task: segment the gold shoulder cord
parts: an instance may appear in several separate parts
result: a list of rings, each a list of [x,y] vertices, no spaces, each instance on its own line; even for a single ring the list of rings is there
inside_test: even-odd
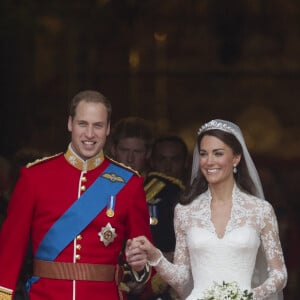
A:
[[[105,155],[109,160],[118,165],[122,167],[131,171],[140,177],[141,177],[141,174],[136,170],[127,165],[126,165],[115,160],[107,155]]]
[[[151,172],[147,175],[150,176],[157,176],[165,179],[180,187],[180,189],[184,190],[185,188],[184,184],[183,184],[182,180],[179,179],[174,177],[169,176],[159,172]]]
[[[28,168],[33,166],[37,164],[45,161],[60,155],[61,154],[63,153],[57,153],[57,154],[50,156],[44,157],[40,159],[36,159],[35,161],[28,163],[27,163],[26,167]],[[2,300],[1,297],[0,300]]]
[[[144,188],[144,189],[146,193],[146,199],[148,203],[149,203],[156,204],[154,203],[153,202],[155,197],[166,185],[165,183],[161,181],[156,178],[153,178]]]

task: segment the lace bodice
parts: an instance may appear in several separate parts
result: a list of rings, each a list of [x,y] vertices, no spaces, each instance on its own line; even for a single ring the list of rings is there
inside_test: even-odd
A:
[[[223,237],[219,238],[211,221],[211,213],[210,206],[211,196],[209,190],[199,196],[191,203],[185,206],[178,204],[175,209],[174,223],[176,235],[176,246],[174,264],[169,263],[166,259],[162,259],[156,268],[163,278],[178,291],[182,298],[189,300],[196,300],[201,298],[203,291],[211,286],[214,281],[219,283],[237,281],[241,288],[251,290],[251,285],[257,254],[260,248],[264,251],[268,266],[268,275],[264,282],[252,287],[253,294],[255,300],[272,299],[271,297],[283,288],[286,284],[287,274],[278,233],[278,225],[272,206],[268,202],[244,193],[235,186],[233,190],[233,202],[230,219],[228,223]]]

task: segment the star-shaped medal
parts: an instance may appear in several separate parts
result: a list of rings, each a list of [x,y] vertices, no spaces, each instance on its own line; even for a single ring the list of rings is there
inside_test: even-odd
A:
[[[110,223],[106,223],[108,224],[106,226],[101,228],[101,230],[98,234],[100,238],[100,241],[104,243],[105,246],[107,246],[114,241],[114,240],[117,235],[115,232],[115,228],[112,227]]]

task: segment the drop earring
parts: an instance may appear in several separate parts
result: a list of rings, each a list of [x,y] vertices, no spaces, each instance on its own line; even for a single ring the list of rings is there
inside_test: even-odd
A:
[[[238,171],[236,165],[234,165],[233,168],[233,172],[235,175]]]

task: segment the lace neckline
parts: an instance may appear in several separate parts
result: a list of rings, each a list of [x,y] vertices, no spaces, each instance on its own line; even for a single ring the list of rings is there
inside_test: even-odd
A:
[[[206,211],[210,212],[207,215],[208,219],[207,221],[210,226],[211,233],[212,232],[213,232],[218,240],[223,240],[227,233],[231,231],[233,228],[233,222],[234,216],[236,213],[238,209],[238,205],[237,205],[241,197],[240,196],[239,190],[236,185],[237,184],[234,184],[232,192],[232,205],[229,218],[227,222],[223,231],[223,233],[220,237],[217,232],[215,225],[212,220],[212,215],[211,206],[212,196],[210,191],[209,188],[205,194],[206,201],[208,206]]]

